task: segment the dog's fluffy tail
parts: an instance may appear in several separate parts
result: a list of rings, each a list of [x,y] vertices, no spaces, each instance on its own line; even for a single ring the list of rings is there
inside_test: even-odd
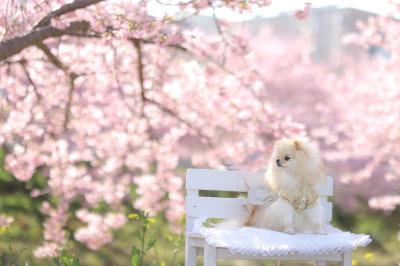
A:
[[[224,220],[216,224],[215,225],[215,226],[220,227],[231,227],[229,228],[235,227],[250,226],[257,227],[258,221],[259,221],[258,217],[260,216],[260,212],[262,212],[262,207],[254,205],[250,205],[248,209],[249,209],[248,212],[242,215],[237,217]]]

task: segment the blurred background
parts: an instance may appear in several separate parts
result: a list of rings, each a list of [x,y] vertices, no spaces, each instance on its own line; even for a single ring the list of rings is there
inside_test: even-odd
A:
[[[0,10],[0,265],[184,265],[184,175],[188,167],[265,171],[275,139],[294,136],[306,136],[320,147],[328,172],[335,180],[333,225],[347,231],[370,234],[374,242],[354,253],[353,265],[395,266],[400,264],[400,68],[400,4],[395,1],[272,1],[266,0],[220,1],[198,0],[177,1],[169,0],[130,1],[126,0],[78,0],[64,1],[2,0]],[[271,262],[222,261],[220,265],[275,265]],[[282,265],[302,265],[286,262]]]

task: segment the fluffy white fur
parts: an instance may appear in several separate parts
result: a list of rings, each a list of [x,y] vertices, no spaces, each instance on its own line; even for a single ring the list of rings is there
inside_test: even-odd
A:
[[[318,149],[306,141],[301,139],[285,139],[277,142],[270,160],[265,176],[266,185],[272,190],[276,192],[282,191],[295,192],[303,186],[308,186],[314,188],[321,182],[325,182],[325,176]],[[266,208],[253,206],[252,210],[245,220],[245,225],[264,228],[284,232],[289,234],[302,233],[309,233],[324,234],[323,223],[323,208],[319,201],[311,207],[297,212],[292,205],[286,199],[280,198]]]

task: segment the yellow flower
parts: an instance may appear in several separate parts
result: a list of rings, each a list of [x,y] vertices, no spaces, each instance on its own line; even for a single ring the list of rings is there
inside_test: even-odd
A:
[[[184,225],[186,221],[186,219],[185,215],[182,215],[178,222],[180,225]]]
[[[137,220],[139,218],[138,214],[134,213],[130,213],[128,216],[129,219],[133,220]]]
[[[364,256],[365,259],[370,260],[376,255],[372,252],[367,252]]]
[[[7,233],[9,228],[6,226],[1,226],[0,229],[0,235],[3,234]]]
[[[353,259],[352,261],[352,265],[355,266],[359,265],[358,264],[358,262],[357,261]]]
[[[151,224],[155,224],[156,222],[155,218],[147,218],[148,223]]]
[[[173,241],[173,237],[172,236],[168,234],[169,235],[165,235],[165,239],[171,242]]]

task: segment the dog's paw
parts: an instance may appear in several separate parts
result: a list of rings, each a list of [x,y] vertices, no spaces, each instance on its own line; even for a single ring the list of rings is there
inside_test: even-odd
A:
[[[285,228],[284,233],[292,235],[296,234],[295,233],[293,228]]]
[[[320,228],[317,228],[314,230],[314,234],[325,235],[327,235],[327,233],[323,228],[319,227]]]

